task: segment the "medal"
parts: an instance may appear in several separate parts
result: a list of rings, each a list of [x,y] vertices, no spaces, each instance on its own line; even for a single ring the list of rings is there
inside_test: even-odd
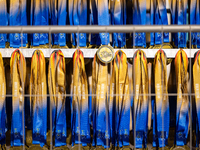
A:
[[[20,50],[16,49],[12,54],[10,62],[10,68],[12,87],[12,114],[11,133],[11,146],[14,147],[20,148],[20,146],[24,146],[23,143],[22,138],[23,140],[22,136],[25,136],[25,133],[22,132],[25,131],[25,115],[23,118],[22,114],[25,114],[21,112],[24,111],[24,90],[26,74],[26,62],[24,57]],[[24,121],[23,119],[24,117]]]
[[[169,129],[169,122],[170,118],[169,113],[169,107],[168,92],[167,69],[167,61],[166,56],[163,50],[159,50],[156,54],[154,60],[154,67],[155,65],[154,71],[155,91],[156,97],[155,95],[154,110],[153,129],[153,147],[156,147],[168,149],[166,146],[168,141]]]
[[[5,102],[6,98],[5,100],[6,96],[5,97],[6,93],[6,82],[4,69],[4,65],[1,53],[0,54],[0,73],[1,71],[0,78],[0,93],[1,91],[0,96],[1,94],[0,99],[0,143],[3,147],[6,143],[6,132],[5,134],[6,128],[6,100]]]
[[[89,114],[89,102],[87,94],[88,94],[88,86],[84,60],[83,54],[79,49],[77,50],[76,50],[73,56],[73,91],[72,110],[73,114],[72,115],[73,120],[71,121],[73,122],[72,127],[72,143],[75,144],[80,144],[84,147],[83,148],[87,147],[90,142],[90,133]],[[74,149],[76,149],[75,146]]]
[[[136,128],[135,126],[136,133],[135,142],[135,147],[138,148],[142,149],[143,148],[147,148],[147,141],[146,136],[147,138],[148,124],[148,108],[149,110],[148,103],[149,105],[148,96],[146,94],[148,94],[148,74],[147,61],[145,53],[141,50],[137,50],[134,55],[133,58],[133,81],[134,101],[134,113],[133,113],[136,119],[135,118],[136,123],[135,121]],[[140,94],[144,94],[143,96],[140,96]],[[133,121],[133,125],[134,127],[134,123]]]
[[[181,48],[177,53],[175,59],[175,66],[176,76],[177,94],[178,94],[177,96],[176,123],[176,140],[175,142],[176,146],[172,149],[179,149],[179,147],[181,147],[185,149],[189,148],[186,145],[186,140],[188,135],[189,121],[189,100],[188,95],[181,95],[183,94],[187,94],[188,92],[188,78],[189,78],[187,70],[188,70],[188,59],[186,53]]]
[[[37,148],[39,144],[41,146],[40,150],[45,145],[47,129],[47,92],[46,73],[46,65],[44,56],[41,50],[35,50],[33,54],[31,63],[31,67],[30,86],[30,97],[32,117],[33,123],[32,121],[33,126],[32,133],[32,144],[35,146],[31,146]],[[37,95],[41,95],[42,96],[37,96]]]
[[[66,98],[64,94],[66,93],[66,86],[65,67],[65,59],[63,54],[61,50],[57,50],[52,53],[50,57],[49,64],[48,83],[50,96],[50,100],[52,109],[52,118],[53,134],[55,138],[55,148],[63,146],[66,146],[67,131],[66,104]]]
[[[127,58],[125,53],[120,50],[115,53],[115,58],[113,64],[113,68],[111,77],[110,90],[109,112],[109,114],[112,140],[112,144],[116,147],[123,148],[125,145],[128,149],[129,143],[129,136],[130,128],[129,130],[130,121],[129,123],[130,117],[130,107],[131,103],[129,95],[129,88],[128,69]]]

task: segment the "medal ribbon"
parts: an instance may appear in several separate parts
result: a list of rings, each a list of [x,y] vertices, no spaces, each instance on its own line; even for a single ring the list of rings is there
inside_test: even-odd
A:
[[[90,15],[91,17],[90,22],[91,20],[91,25],[98,25],[98,15],[97,4],[97,0],[93,0],[89,1],[91,2],[91,14]],[[99,34],[91,34],[91,39],[90,43],[91,45],[95,45],[95,44],[99,46],[101,43],[99,42],[101,42]],[[112,8],[112,5],[111,6]],[[112,13],[112,10],[111,11]]]
[[[11,146],[19,146],[23,145],[23,136],[26,137],[23,134],[23,127],[25,132],[25,130],[25,120],[23,124],[22,120],[22,111],[24,111],[24,107],[23,103],[24,97],[23,98],[24,89],[26,74],[26,62],[24,57],[22,53],[17,49],[12,54],[10,62],[11,73],[12,89],[12,115],[11,134]],[[21,125],[23,125],[24,123],[24,126]]]
[[[132,0],[134,1],[133,4],[133,24],[138,25],[146,25],[146,0]],[[135,36],[135,46],[142,47],[146,47],[146,34],[144,33],[136,33]]]
[[[6,144],[6,117],[7,119],[6,110],[6,100],[5,102],[6,96],[6,81],[5,77],[4,66],[2,56],[0,52],[0,73],[1,71],[0,78],[0,93],[1,91],[0,96],[1,94],[0,99],[0,144],[2,145]]]
[[[6,0],[2,0],[1,2],[0,0],[0,19],[1,17],[0,22],[0,26],[7,26],[8,25],[7,10],[7,5]],[[4,34],[0,33],[0,48],[5,48],[7,40],[7,34]]]
[[[156,93],[155,102],[155,132],[153,132],[157,135],[158,139],[155,139],[156,141],[158,140],[158,144],[160,145],[155,145],[161,147],[165,147],[167,143],[168,139],[169,131],[169,122],[170,118],[169,113],[169,102],[167,94],[168,94],[168,90],[167,71],[166,62],[167,64],[167,59],[165,54],[163,50],[159,50],[156,54],[154,61],[155,68],[154,72],[155,76],[155,95]]]
[[[150,0],[150,24],[153,25],[154,25],[155,21],[154,14],[155,16],[155,0]],[[153,46],[155,42],[154,36],[155,38],[155,33],[151,32],[150,35],[150,45]]]
[[[199,58],[200,51],[198,51],[195,57],[195,59],[193,67],[193,81],[195,96],[196,107],[198,122],[197,121],[198,125],[199,128],[197,130],[197,135],[199,134],[200,128],[200,102],[199,104],[200,100],[200,96],[199,94],[200,94],[199,90],[200,86],[200,81],[198,77],[198,76],[200,72],[200,67],[199,69],[200,65],[200,56]]]
[[[129,134],[130,128],[129,130],[130,121],[129,123],[130,117],[130,107],[131,103],[129,95],[129,86],[128,71],[127,58],[125,53],[121,51],[117,51],[115,56],[113,70],[115,81],[116,86],[115,87],[115,94],[119,94],[117,95],[116,96],[116,105],[114,105],[116,112],[116,117],[115,119],[116,127],[117,141],[115,142],[119,143],[119,147],[126,146],[130,145],[129,144]]]
[[[175,13],[174,11],[175,15],[176,16],[171,18],[173,18],[173,22],[176,24],[181,25],[183,25],[187,23],[186,20],[187,22],[187,0],[178,0],[175,2],[173,2],[173,5],[176,5],[172,7],[175,7],[177,9]],[[185,48],[186,46],[186,33],[181,32],[180,34],[180,32],[173,35],[176,37],[174,37],[175,39],[175,45],[179,48]],[[172,15],[173,16],[174,14]]]
[[[106,0],[98,0],[97,4],[98,2],[98,25],[110,25],[109,18],[109,14],[108,1]],[[100,34],[101,44],[104,45],[108,45],[110,42],[109,33],[100,33],[99,36]]]
[[[188,95],[181,95],[184,94],[188,94],[188,71],[187,73],[188,65],[188,59],[186,54],[183,50],[179,50],[175,58],[175,64],[177,88],[177,93],[178,93],[177,97],[177,101],[176,120],[176,145],[178,146],[182,146],[186,144],[186,140],[188,135],[189,119],[189,100]]]
[[[67,8],[67,1],[65,0],[51,0],[52,8],[51,12],[52,14],[51,24],[54,25],[66,25],[67,11],[66,6]],[[53,43],[54,45],[65,46],[66,44],[66,34],[64,33],[57,33],[53,34]]]
[[[148,95],[147,97],[148,91],[148,78],[147,61],[146,56],[144,52],[140,50],[139,50],[135,52],[133,62],[133,78],[134,82],[133,86],[134,92],[134,103],[135,110],[134,115],[136,118],[136,136],[135,138],[136,148],[146,148],[145,142],[147,137],[148,119]],[[145,94],[141,96],[139,94]]]
[[[69,13],[70,25],[87,25],[87,1],[85,0],[69,0]],[[73,32],[72,36],[73,40],[72,45],[77,45],[81,47],[86,47],[86,39],[87,41],[86,33],[78,33],[74,34]],[[79,44],[78,41],[78,37],[79,39]]]
[[[198,3],[197,5],[197,1],[200,1],[198,0],[191,0],[190,5],[190,24],[192,25],[193,24],[197,24],[197,20],[198,20],[197,16],[199,16],[197,8],[199,8]],[[197,35],[195,34],[198,34],[193,32],[191,33],[192,35],[191,34],[192,38],[191,36],[192,42],[191,40],[192,44],[193,45],[197,45]]]
[[[42,148],[46,142],[47,124],[47,92],[46,73],[46,65],[44,56],[41,50],[35,50],[32,57],[31,68],[30,87],[30,98],[32,109],[33,127],[33,131],[32,129],[33,135],[33,144],[40,144]]]
[[[110,129],[108,124],[108,129],[105,124],[101,124],[104,122],[104,123],[108,121],[109,119],[108,111],[108,107],[109,107],[107,94],[108,88],[108,69],[106,64],[100,62],[100,60],[95,56],[93,64],[93,83],[92,83],[95,90],[92,94],[96,94],[96,97],[93,97],[93,114],[94,130],[93,137],[95,138],[93,142],[93,145],[102,146],[105,148],[109,148],[109,145],[106,144],[107,139],[109,142],[110,138]]]
[[[167,12],[166,8],[166,4],[165,0],[157,0],[156,7],[157,5],[155,15],[155,24],[158,25],[168,25]],[[161,33],[155,33],[155,44],[158,45],[162,44],[162,37]],[[169,33],[163,33],[163,42],[165,43],[169,43]]]
[[[55,137],[55,147],[65,146],[66,145],[67,131],[66,126],[67,128],[66,115],[66,97],[63,95],[66,93],[66,89],[65,64],[65,59],[63,54],[62,51],[58,50],[52,53],[50,57],[49,68],[48,78],[49,82],[49,86],[50,98],[52,109],[52,118],[53,130]]]
[[[43,1],[36,0],[32,0],[31,3],[31,19],[30,24],[33,25],[37,26],[40,25],[49,25],[49,4],[48,0],[41,0]],[[48,43],[48,33],[34,33],[32,36],[32,40],[31,42],[33,43],[30,43],[34,46],[44,45]]]
[[[26,4],[26,0],[10,0],[10,11],[9,22],[10,26],[25,26],[27,25]],[[10,47],[17,48],[21,47],[25,47],[28,41],[27,40],[27,34],[25,33],[24,32],[21,36],[21,33],[11,33],[9,36],[10,43]],[[21,44],[21,40],[23,40],[23,44]]]
[[[115,25],[126,25],[126,1],[124,0],[116,0],[109,3],[113,4],[110,6],[114,8],[112,8],[113,14],[110,15],[113,15],[113,20],[112,24]],[[114,46],[119,47],[124,47],[126,43],[126,34],[124,33],[114,33],[113,36],[114,40],[113,38],[113,48]],[[112,6],[113,5],[115,6]]]
[[[86,145],[90,143],[90,134],[89,115],[89,108],[88,95],[87,97],[88,91],[87,79],[86,75],[84,59],[83,54],[79,49],[77,50],[76,50],[73,56],[73,131],[72,129],[74,138],[71,138],[74,140],[73,143],[78,144],[82,144],[82,146],[88,146]],[[80,140],[82,141],[79,141],[79,137],[80,135]]]

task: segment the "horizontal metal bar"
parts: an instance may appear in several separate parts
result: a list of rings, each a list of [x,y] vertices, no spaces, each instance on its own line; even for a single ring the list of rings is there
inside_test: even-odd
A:
[[[95,54],[98,49],[93,49],[81,48],[79,49],[83,52],[84,58],[93,58]],[[24,57],[29,58],[31,58],[33,53],[36,49],[24,48],[20,48],[21,52],[23,53]],[[175,58],[176,53],[180,50],[178,49],[162,49],[165,51],[167,58]],[[142,49],[146,54],[147,58],[154,58],[156,53],[159,50],[157,49]],[[0,51],[2,55],[2,57],[6,58],[10,58],[12,53],[15,49],[10,49],[4,48],[6,49],[0,49]],[[74,53],[76,49],[60,49],[63,53],[66,59],[67,58],[72,58],[73,54]],[[133,58],[134,53],[139,49],[120,49],[122,50],[125,52],[128,58]],[[184,49],[189,59],[190,58],[194,58],[194,54],[199,50],[197,49]],[[43,52],[45,57],[48,58],[49,58],[51,54],[55,49],[56,48],[51,48],[53,49],[41,49]],[[119,51],[119,48],[113,50],[116,52],[118,49]]]
[[[0,33],[47,33],[51,32],[52,33],[99,33],[103,32],[116,33],[114,32],[121,33],[119,32],[124,33],[143,32],[191,32],[189,31],[196,32],[200,32],[200,25],[121,25],[101,26],[96,25],[78,26],[72,26],[66,25],[68,26],[1,26],[0,29]]]

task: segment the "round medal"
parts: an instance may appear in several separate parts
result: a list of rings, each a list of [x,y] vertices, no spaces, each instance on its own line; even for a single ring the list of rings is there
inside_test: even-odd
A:
[[[190,148],[186,145],[182,146],[176,146],[171,148],[171,150],[190,150]]]
[[[80,145],[75,145],[70,149],[73,150],[84,150],[84,149],[82,145],[78,146]]]
[[[32,145],[27,149],[30,150],[43,150],[43,148],[39,145]]]
[[[110,46],[104,45],[100,47],[97,52],[97,56],[101,62],[106,63],[110,63],[114,58],[114,51],[112,47]]]

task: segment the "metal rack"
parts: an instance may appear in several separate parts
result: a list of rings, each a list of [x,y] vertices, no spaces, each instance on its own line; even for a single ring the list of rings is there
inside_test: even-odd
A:
[[[200,25],[156,25],[152,26],[132,25],[128,25],[106,26],[99,26],[95,25],[93,26],[14,26],[16,27],[10,26],[4,26],[0,27],[0,33],[46,33],[50,34],[55,33],[99,33],[103,32],[114,33],[121,33],[119,32],[127,33],[146,32],[172,32],[170,33],[177,32],[188,32],[190,36],[192,32],[200,32]],[[94,57],[95,52],[96,53],[97,49],[93,49],[81,48],[84,54],[85,59],[86,58],[90,58]],[[20,49],[25,57],[32,57],[32,53],[36,48],[33,49],[29,48],[20,48]],[[176,54],[179,49],[164,49],[168,58],[174,58]],[[147,56],[147,58],[154,58],[155,54],[156,53],[158,49],[143,49]],[[0,49],[0,53],[1,52],[3,57],[10,57],[14,49],[12,48],[8,48],[10,49]],[[71,58],[73,54],[76,49],[61,49],[63,53],[66,58]],[[122,49],[126,54],[128,58],[131,58],[137,49],[133,48],[134,49]],[[189,58],[193,58],[195,53],[198,49],[184,49],[186,52]],[[47,49],[42,49],[43,53],[44,53],[45,57],[49,57],[51,53],[56,48],[51,48]],[[116,49],[114,50],[116,51],[120,48]],[[190,44],[190,48],[191,48],[191,42]],[[48,40],[51,41],[51,39]]]

